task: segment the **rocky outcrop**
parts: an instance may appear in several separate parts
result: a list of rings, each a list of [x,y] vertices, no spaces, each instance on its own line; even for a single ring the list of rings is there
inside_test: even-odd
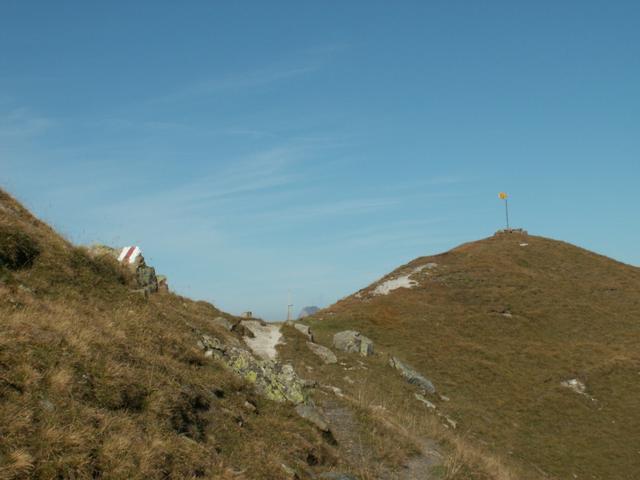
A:
[[[158,291],[158,283],[155,271],[156,270],[152,267],[145,265],[143,259],[142,262],[136,269],[136,281],[139,288],[143,290],[147,293],[154,293]]]
[[[266,397],[277,402],[290,402],[296,404],[306,403],[308,396],[308,390],[313,384],[298,377],[291,365],[283,364],[270,360],[257,359],[247,350],[240,348],[226,345],[216,338],[208,335],[201,335],[198,345],[205,352],[205,356],[212,356],[218,358],[224,365],[249,382],[255,384],[257,390]]]
[[[335,334],[333,338],[333,346],[337,349],[345,352],[354,353],[359,353],[363,356],[369,356],[374,354],[374,346],[373,341],[356,331],[346,330]]]
[[[312,342],[314,341],[314,338],[311,330],[309,326],[303,324],[297,323],[293,323],[294,328],[307,337],[308,340]]]
[[[402,362],[397,357],[390,357],[389,361],[389,365],[397,370],[407,381],[409,383],[417,386],[428,393],[435,394],[436,390],[432,382],[415,370]]]
[[[115,259],[128,268],[130,272],[134,274],[135,283],[138,289],[136,291],[145,295],[158,292],[160,284],[161,283],[163,291],[168,291],[168,286],[166,276],[160,276],[161,282],[159,282],[158,277],[154,268],[146,264],[142,251],[137,247],[114,248],[104,245],[92,245],[86,249],[87,253],[92,257],[96,257],[109,256]],[[134,256],[129,257],[130,251],[126,256],[124,252],[130,250],[134,252]]]
[[[315,354],[320,357],[322,361],[326,364],[333,364],[337,363],[337,358],[335,354],[328,348],[322,345],[310,342],[306,342],[308,348]]]
[[[245,325],[243,321],[237,321],[231,326],[231,331],[238,334],[239,336],[244,337],[251,338],[255,338],[255,336],[252,330]]]

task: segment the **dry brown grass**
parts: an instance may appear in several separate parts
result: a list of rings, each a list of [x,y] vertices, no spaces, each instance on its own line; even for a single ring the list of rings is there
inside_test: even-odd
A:
[[[243,383],[215,360],[207,358],[195,347],[200,332],[238,342],[234,336],[213,326],[210,319],[224,314],[211,305],[171,295],[157,295],[147,299],[131,291],[131,278],[111,258],[91,258],[84,250],[70,244],[23,209],[15,200],[0,191],[0,235],[10,234],[12,239],[0,238],[0,294],[0,479],[97,479],[237,478],[256,479],[285,479],[282,462],[303,473],[330,467],[336,462],[336,452],[316,430],[293,413],[291,406],[275,404],[256,396],[251,386]],[[30,245],[29,252],[37,251],[30,262],[14,262],[22,243]],[[246,401],[256,406],[247,410]]]
[[[425,438],[435,439],[445,456],[442,479],[525,480],[543,478],[632,479],[640,469],[640,394],[638,345],[640,341],[640,271],[560,242],[530,236],[524,249],[516,237],[500,237],[466,245],[441,256],[419,259],[399,270],[403,272],[431,260],[441,265],[432,276],[423,275],[419,289],[397,291],[386,297],[349,298],[308,320],[320,342],[329,345],[333,332],[352,327],[371,337],[382,354],[365,360],[352,355],[340,355],[345,365],[324,365],[308,350],[297,330],[285,329],[288,343],[279,349],[307,376],[342,389],[360,425],[356,433],[373,455],[355,463],[286,406],[266,402],[214,360],[205,358],[195,346],[198,333],[210,333],[232,342],[238,339],[212,325],[210,319],[224,314],[208,304],[170,295],[143,297],[130,291],[133,279],[110,258],[91,258],[84,249],[71,245],[0,190],[0,479],[99,478],[207,478],[286,479],[281,463],[294,467],[302,477],[335,466],[373,480],[381,469],[391,470],[411,459]],[[439,410],[459,422],[454,432],[413,397],[414,391],[387,366],[385,354],[395,354],[431,378],[450,403],[433,398]],[[577,377],[586,382],[590,399],[559,386],[561,380]],[[246,409],[247,401],[258,410]]]
[[[363,461],[358,472],[362,477],[375,479],[380,470],[402,470],[402,466],[423,449],[426,441],[428,446],[435,443],[443,458],[444,465],[435,469],[433,474],[443,479],[470,480],[519,480],[525,478],[533,478],[512,462],[506,461],[465,434],[464,430],[453,431],[445,426],[446,422],[414,398],[415,388],[402,380],[387,364],[387,354],[381,354],[368,358],[338,352],[339,365],[325,365],[306,346],[306,339],[295,329],[286,326],[282,329],[286,343],[277,346],[281,357],[292,362],[298,370],[307,372],[307,376],[322,385],[340,388],[345,396],[339,400],[357,413],[360,426],[358,441],[362,441],[373,454],[370,459]],[[330,338],[322,328],[313,331],[321,344],[330,345]],[[321,405],[325,402],[327,395],[316,398]]]
[[[374,340],[379,350],[400,357],[433,380],[438,390],[452,399],[437,406],[457,421],[464,436],[453,435],[448,440],[462,460],[476,463],[495,478],[508,478],[512,464],[521,467],[514,478],[551,478],[632,479],[640,470],[640,457],[635,446],[640,445],[640,356],[637,346],[640,342],[640,270],[564,243],[537,237],[512,236],[495,237],[463,246],[445,254],[417,259],[389,276],[406,272],[429,261],[440,265],[433,273],[422,272],[418,289],[400,289],[387,296],[371,297],[369,288],[362,291],[362,298],[351,296],[308,320],[320,341],[329,345],[332,333],[348,328],[359,330]],[[588,396],[579,395],[561,386],[560,381],[578,377],[587,384]],[[382,366],[375,381],[387,390]]]

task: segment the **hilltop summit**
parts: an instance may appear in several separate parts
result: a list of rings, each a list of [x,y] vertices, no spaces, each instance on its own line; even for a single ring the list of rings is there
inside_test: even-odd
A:
[[[391,355],[402,358],[443,390],[449,400],[441,407],[473,437],[491,445],[491,451],[500,452],[553,478],[589,478],[630,479],[640,471],[640,458],[634,448],[640,441],[640,415],[637,403],[640,394],[638,346],[640,342],[640,269],[566,243],[519,232],[499,233],[494,236],[460,246],[442,254],[415,259],[327,309],[309,323],[316,332],[331,333],[348,329],[360,331]]]

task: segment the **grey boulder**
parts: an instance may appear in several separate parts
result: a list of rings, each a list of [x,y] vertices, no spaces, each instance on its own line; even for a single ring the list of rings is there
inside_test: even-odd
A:
[[[346,330],[335,334],[333,340],[333,346],[339,350],[350,353],[359,353],[363,356],[369,356],[374,354],[374,346],[373,341],[356,331]]]
[[[326,364],[333,364],[337,363],[337,358],[335,354],[328,348],[322,345],[310,342],[307,343],[308,348],[315,354],[320,357],[322,361]]]
[[[309,326],[303,324],[297,323],[295,323],[293,327],[307,337],[307,339],[311,341],[312,343],[314,340],[313,335]]]
[[[390,357],[389,361],[389,365],[399,371],[402,377],[406,379],[408,383],[415,385],[429,393],[434,394],[436,390],[432,382],[415,370],[402,362],[397,357]]]
[[[155,269],[151,267],[144,265],[140,265],[136,271],[136,280],[139,288],[143,289],[149,293],[154,293],[158,291],[158,284]]]

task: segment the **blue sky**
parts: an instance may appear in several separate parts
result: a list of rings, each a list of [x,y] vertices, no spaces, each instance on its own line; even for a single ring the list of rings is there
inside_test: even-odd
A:
[[[512,222],[536,234],[566,240],[634,265],[640,264],[640,192],[640,3],[635,1],[353,2],[37,2],[4,0],[0,4],[0,184],[76,243],[140,244],[156,270],[169,276],[172,288],[185,295],[208,300],[233,313],[249,310],[270,320],[286,315],[287,291],[292,291],[296,311],[306,305],[327,305],[364,286],[406,261],[490,235],[504,224],[498,191],[509,191]]]

